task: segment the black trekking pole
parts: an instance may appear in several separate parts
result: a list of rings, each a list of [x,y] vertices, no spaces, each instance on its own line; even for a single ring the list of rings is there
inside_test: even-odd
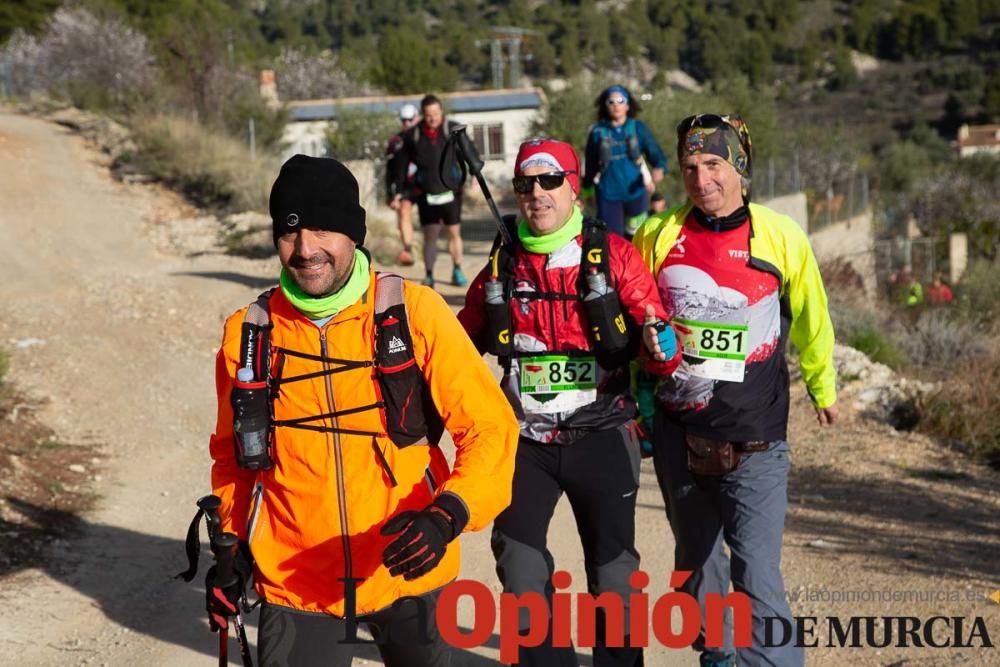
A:
[[[216,572],[215,585],[224,591],[227,597],[235,588],[238,592],[234,620],[237,638],[244,667],[253,667],[253,661],[250,652],[248,642],[240,608],[242,592],[238,590],[241,582],[234,568],[235,553],[238,548],[238,539],[236,534],[225,532],[212,537],[212,549],[216,562]],[[225,667],[228,663],[228,630],[220,627],[219,648],[219,667]]]
[[[493,198],[482,172],[484,163],[473,143],[466,133],[467,125],[459,124],[451,131],[451,136],[455,143],[460,157],[468,167],[470,173],[474,175],[493,215],[497,227],[504,245],[512,243],[512,239]]]

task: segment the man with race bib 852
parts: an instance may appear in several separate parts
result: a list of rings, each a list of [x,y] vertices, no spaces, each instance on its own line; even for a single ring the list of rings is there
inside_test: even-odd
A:
[[[738,117],[703,114],[686,118],[678,127],[678,158],[689,201],[648,219],[633,240],[657,282],[660,294],[682,343],[683,362],[671,379],[659,382],[654,430],[654,462],[676,543],[674,570],[693,572],[682,588],[704,604],[707,593],[728,594],[729,586],[750,596],[753,611],[752,646],[734,651],[730,627],[726,630],[724,647],[705,647],[704,631],[695,643],[703,666],[756,665],[803,665],[803,649],[792,644],[767,648],[763,617],[778,617],[792,623],[780,570],[780,552],[787,501],[789,374],[783,353],[790,339],[799,351],[799,365],[821,425],[831,424],[837,417],[835,371],[832,361],[834,334],[821,277],[806,235],[794,220],[750,201],[751,143],[747,125]],[[723,541],[729,548],[731,559],[723,552]]]
[[[628,615],[629,577],[638,567],[634,520],[639,477],[640,446],[635,423],[636,405],[629,388],[629,362],[645,343],[644,364],[649,372],[666,375],[679,363],[675,332],[667,325],[655,284],[633,247],[598,221],[584,218],[578,206],[579,160],[571,145],[546,138],[523,143],[516,158],[513,186],[519,202],[520,220],[509,220],[512,243],[496,242],[488,264],[473,281],[459,318],[479,350],[497,355],[504,370],[502,386],[521,427],[510,507],[496,519],[491,543],[505,592],[552,595],[555,564],[546,546],[547,530],[559,498],[565,492],[572,507],[583,546],[589,593],[618,593]],[[642,665],[642,650],[624,637],[624,647],[605,641],[603,618],[598,612],[593,664],[598,667]],[[578,664],[572,646],[554,647],[551,634],[539,645],[520,650],[520,666],[558,667]],[[520,618],[519,631],[528,630],[527,619]]]

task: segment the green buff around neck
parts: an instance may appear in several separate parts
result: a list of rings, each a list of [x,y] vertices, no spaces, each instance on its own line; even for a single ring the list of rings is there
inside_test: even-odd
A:
[[[524,248],[529,252],[536,254],[548,254],[563,246],[582,232],[583,226],[583,214],[578,208],[574,207],[573,212],[567,222],[561,227],[551,233],[541,236],[534,236],[527,222],[523,219],[518,222],[518,236]]]
[[[360,249],[356,249],[354,267],[350,276],[344,286],[338,291],[326,296],[312,297],[301,290],[284,268],[280,274],[280,288],[290,303],[305,316],[314,320],[332,316],[358,301],[367,290],[369,285],[369,259]]]

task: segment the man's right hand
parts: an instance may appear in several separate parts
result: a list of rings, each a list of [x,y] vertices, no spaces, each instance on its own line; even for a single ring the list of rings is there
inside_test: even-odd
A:
[[[839,416],[839,406],[835,403],[827,408],[816,408],[817,417],[818,421],[821,426],[828,426],[834,424],[837,420]]]
[[[663,362],[671,359],[677,354],[677,336],[670,324],[657,318],[654,307],[648,303],[645,308],[645,318],[643,326],[643,341],[654,360]]]
[[[220,629],[228,630],[228,619],[236,616],[239,608],[239,602],[252,575],[253,569],[252,555],[246,542],[241,541],[233,553],[233,569],[236,576],[236,581],[232,586],[221,587],[216,585],[217,573],[217,566],[213,565],[206,574],[206,609],[208,613],[210,629],[214,632]]]
[[[394,210],[398,210],[401,204],[401,195],[397,194],[388,202],[389,207]]]
[[[240,586],[231,586],[224,589],[215,585],[217,570],[213,565],[208,571],[206,577],[206,607],[209,617],[209,625],[212,632],[228,630],[228,620],[237,614],[240,595]]]

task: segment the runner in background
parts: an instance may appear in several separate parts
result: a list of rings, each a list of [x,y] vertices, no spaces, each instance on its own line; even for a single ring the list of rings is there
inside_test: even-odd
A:
[[[584,200],[596,194],[597,217],[606,223],[609,231],[630,238],[646,217],[649,195],[663,178],[667,168],[667,159],[651,131],[637,116],[641,110],[639,102],[622,86],[612,86],[603,91],[595,101],[597,121],[589,131],[585,155],[585,170],[582,181]],[[648,178],[643,172],[648,169]],[[651,169],[646,168],[647,160]]]
[[[403,142],[396,165],[396,192],[393,203],[401,202],[407,171],[404,165],[416,165],[415,182],[421,193],[417,200],[421,228],[424,238],[423,254],[426,274],[422,284],[433,287],[435,283],[434,270],[438,251],[437,242],[442,230],[446,231],[449,251],[453,261],[451,283],[457,286],[466,286],[468,282],[462,269],[463,249],[460,226],[461,221],[462,193],[460,189],[452,190],[445,186],[440,177],[441,160],[449,137],[457,123],[446,120],[441,101],[433,95],[426,95],[421,102],[422,121],[402,133]],[[458,170],[461,166],[456,162],[451,169]]]
[[[406,175],[402,191],[397,192],[396,172],[404,167],[397,164],[403,143],[402,133],[419,122],[417,106],[407,103],[400,108],[399,117],[402,127],[399,133],[392,136],[388,143],[386,153],[386,192],[388,205],[396,211],[401,243],[403,247],[396,261],[403,266],[410,266],[414,264],[412,245],[413,236],[412,219],[412,211],[413,203],[419,200],[420,192],[415,184],[416,166],[411,163],[405,165]],[[396,199],[398,193],[400,198]]]

